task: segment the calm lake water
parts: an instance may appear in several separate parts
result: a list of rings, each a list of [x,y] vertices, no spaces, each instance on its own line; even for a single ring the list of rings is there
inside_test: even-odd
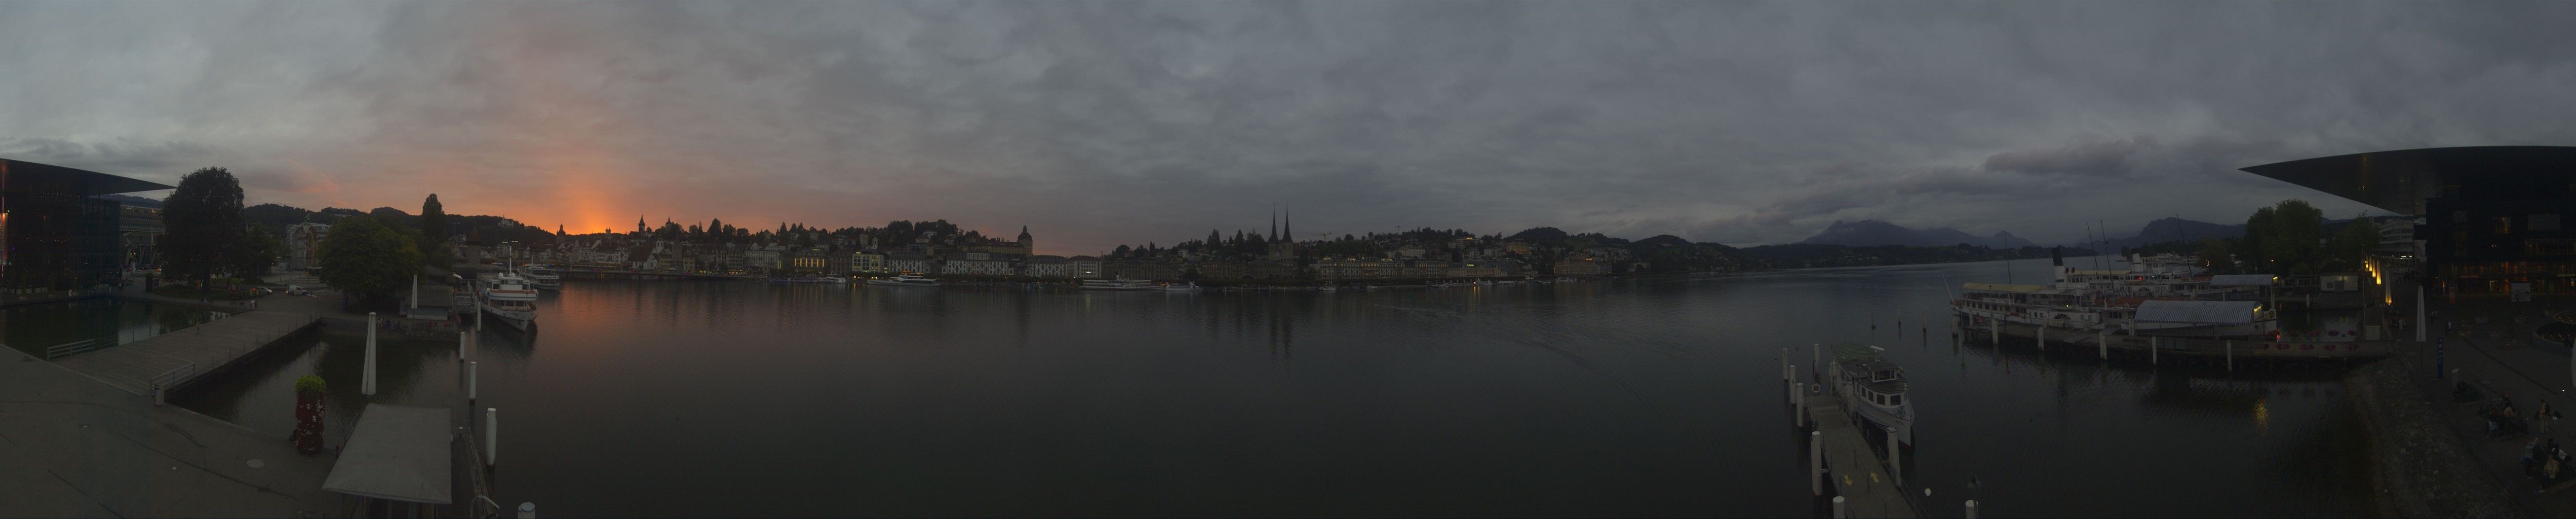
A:
[[[2235,379],[2203,371],[2103,366],[2083,352],[2048,358],[1950,341],[1944,303],[1958,282],[2039,279],[2046,261],[1784,271],[1724,276],[1471,288],[1252,294],[1079,293],[730,282],[573,282],[541,301],[541,334],[492,333],[483,343],[482,404],[502,410],[498,501],[534,501],[545,516],[1015,515],[1810,516],[1802,438],[1790,429],[1777,367],[1782,348],[1850,340],[1880,345],[1909,372],[1919,417],[1917,447],[1905,459],[1909,480],[1934,488],[1929,514],[1957,517],[1961,499],[1980,498],[1985,516],[2346,516],[2370,513],[2359,430],[2332,372]],[[318,371],[334,382],[333,427],[342,432],[357,407],[358,341],[336,334],[267,358],[181,401],[200,412],[281,435],[291,428],[291,378]],[[454,389],[453,340],[386,345],[386,400]]]

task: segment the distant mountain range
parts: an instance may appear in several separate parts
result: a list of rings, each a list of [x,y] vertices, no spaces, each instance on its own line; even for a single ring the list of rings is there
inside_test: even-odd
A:
[[[2016,248],[2036,244],[2001,230],[1991,236],[1980,237],[1949,228],[1917,230],[1879,220],[1864,220],[1855,222],[1837,221],[1822,232],[1797,243],[1856,246],[1952,246],[1965,244],[1997,248]],[[2135,247],[2177,241],[2188,241],[2206,238],[2234,238],[2244,235],[2244,224],[2219,224],[2169,217],[2152,221],[2133,234],[2109,240],[2109,247]],[[2071,246],[2093,246],[2091,243],[2078,242],[2065,244]],[[2342,222],[2331,220],[2327,224],[2332,225]]]
[[[1937,247],[1965,244],[1992,248],[2009,249],[2035,245],[2032,241],[2014,236],[2008,232],[2000,231],[1991,236],[1980,237],[1949,228],[1916,230],[1879,220],[1864,220],[1855,222],[1837,221],[1820,233],[1802,241],[1798,244],[1862,246],[1876,246],[1891,245]]]

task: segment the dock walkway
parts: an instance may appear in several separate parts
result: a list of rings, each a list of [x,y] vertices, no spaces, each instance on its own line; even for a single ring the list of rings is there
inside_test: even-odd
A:
[[[311,314],[271,311],[250,311],[134,342],[51,359],[53,363],[96,379],[109,385],[139,395],[150,396],[156,387],[174,388],[186,385],[207,373],[228,365],[281,339],[313,325],[318,319]]]
[[[1837,495],[1844,497],[1846,518],[1915,518],[1921,516],[1901,485],[1891,476],[1851,414],[1844,411],[1838,398],[1831,395],[1804,396],[1816,431],[1822,432],[1824,459],[1829,472],[1827,476]],[[1902,454],[1890,451],[1891,456]]]

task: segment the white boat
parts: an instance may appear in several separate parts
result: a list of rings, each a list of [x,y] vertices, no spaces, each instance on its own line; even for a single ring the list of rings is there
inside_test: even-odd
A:
[[[851,281],[847,278],[834,276],[825,276],[818,278],[818,282],[833,284],[847,284]]]
[[[868,285],[893,286],[936,287],[940,284],[936,279],[906,274],[890,278],[879,278],[866,280]]]
[[[1908,383],[1901,368],[1883,358],[1880,348],[1853,343],[1841,343],[1833,346],[1834,368],[1831,372],[1834,393],[1842,400],[1844,408],[1884,430],[1891,430],[1901,444],[1909,446],[1914,444],[1912,433],[1915,417],[1907,395]]]
[[[540,265],[532,265],[524,268],[524,276],[531,286],[541,289],[561,289],[561,278],[560,271],[548,266]]]
[[[1081,281],[1080,289],[1089,290],[1105,290],[1136,291],[1159,290],[1163,288],[1149,281],[1118,279],[1109,280],[1087,279]]]
[[[477,305],[482,312],[497,318],[504,324],[524,331],[533,330],[538,290],[524,277],[512,271],[504,271],[479,277],[476,289]]]
[[[1164,285],[1161,289],[1168,292],[1199,292],[1203,289],[1193,283],[1182,283],[1178,284]]]

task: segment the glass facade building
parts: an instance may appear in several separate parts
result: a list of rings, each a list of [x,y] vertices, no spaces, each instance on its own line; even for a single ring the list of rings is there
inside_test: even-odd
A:
[[[113,282],[122,274],[127,254],[124,213],[119,202],[94,197],[107,194],[172,189],[172,186],[89,171],[0,158],[0,287],[11,289],[65,290],[82,289]]]
[[[2520,283],[2535,293],[2576,294],[2576,222],[2564,221],[2576,213],[2576,147],[2542,146],[2483,146],[2386,151],[2318,158],[2249,167],[2244,171],[2297,184],[2401,214],[2416,216],[2414,238],[2421,247],[2418,269],[2431,290],[2460,295],[2508,294]]]

